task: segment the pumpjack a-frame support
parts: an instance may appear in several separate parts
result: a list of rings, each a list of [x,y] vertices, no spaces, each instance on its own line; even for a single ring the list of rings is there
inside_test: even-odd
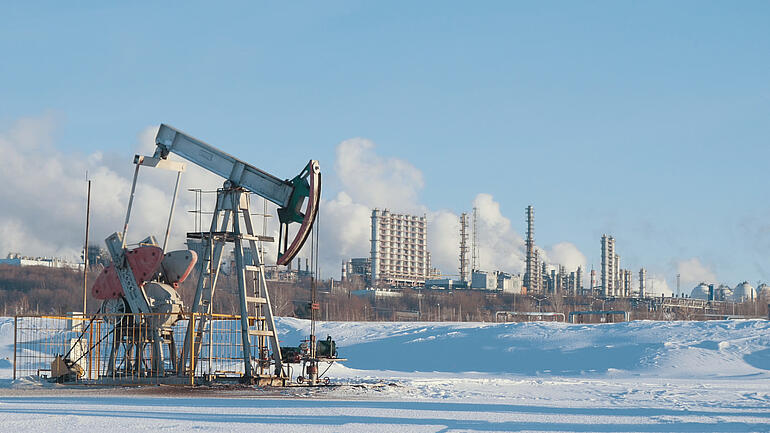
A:
[[[223,249],[227,243],[234,243],[235,265],[233,271],[237,277],[240,312],[240,323],[244,368],[244,380],[248,381],[270,374],[270,348],[274,367],[274,376],[284,377],[280,347],[277,336],[270,299],[265,278],[265,266],[256,241],[272,242],[273,238],[255,235],[250,212],[248,192],[239,187],[234,187],[228,180],[222,189],[218,190],[215,210],[212,217],[210,231],[188,233],[188,238],[201,240],[202,249],[199,278],[191,311],[199,319],[195,329],[188,327],[181,358],[178,364],[178,374],[183,375],[194,369],[199,360],[206,330],[211,330],[212,302],[219,274]],[[248,242],[251,260],[244,257],[243,241]],[[252,336],[256,336],[257,358],[253,357]],[[232,231],[227,230],[232,224]]]

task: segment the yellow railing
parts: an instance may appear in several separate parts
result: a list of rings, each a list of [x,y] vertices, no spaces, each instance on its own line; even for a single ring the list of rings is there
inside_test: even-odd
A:
[[[99,314],[95,317],[39,315],[15,316],[14,323],[13,379],[28,376],[49,377],[61,373],[59,369],[50,370],[57,356],[65,356],[72,373],[62,379],[84,383],[113,382],[119,384],[144,383],[168,383],[193,384],[199,379],[224,378],[238,378],[244,375],[245,368],[242,344],[240,317],[235,315],[182,313],[172,316],[165,314]],[[256,374],[266,374],[271,367],[263,340],[260,359],[260,336],[250,336],[251,358],[259,361],[254,370]],[[185,354],[186,338],[194,337],[195,345],[190,357]],[[199,333],[201,323],[205,324],[203,332]],[[250,322],[257,320],[251,316]]]

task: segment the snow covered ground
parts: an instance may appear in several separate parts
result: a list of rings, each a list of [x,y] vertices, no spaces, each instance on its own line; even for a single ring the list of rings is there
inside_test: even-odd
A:
[[[117,431],[161,429],[180,431],[424,431],[428,432],[493,431],[770,431],[770,321],[657,322],[639,321],[618,324],[576,325],[557,323],[484,324],[480,323],[324,323],[319,326],[319,339],[332,334],[347,362],[332,367],[330,374],[340,386],[325,389],[253,390],[180,389],[169,387],[118,389],[74,389],[23,379],[11,382],[12,321],[0,318],[0,425],[4,431],[70,431],[74,428]],[[308,333],[308,321],[282,317],[278,323],[283,344],[294,345]]]

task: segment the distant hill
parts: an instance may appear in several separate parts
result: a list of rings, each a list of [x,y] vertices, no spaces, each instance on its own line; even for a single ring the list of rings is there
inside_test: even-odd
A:
[[[83,294],[83,277],[82,272],[64,268],[51,268],[36,266],[26,266],[0,265],[0,307],[3,313],[9,315],[31,313],[59,313],[82,310]],[[97,274],[89,271],[89,277],[92,281]],[[94,309],[98,303],[93,302]]]

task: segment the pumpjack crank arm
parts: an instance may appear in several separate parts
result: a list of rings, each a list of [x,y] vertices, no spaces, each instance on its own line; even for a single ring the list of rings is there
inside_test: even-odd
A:
[[[299,175],[290,181],[295,187],[288,206],[278,209],[278,214],[280,223],[278,256],[277,265],[286,265],[297,255],[310,234],[318,212],[320,199],[321,185],[320,167],[317,161],[311,160]],[[291,244],[288,244],[288,232],[290,223],[301,223],[300,227]],[[301,211],[301,207],[306,197],[307,203],[304,213]]]
[[[321,189],[320,164],[315,160],[311,160],[296,177],[290,180],[282,180],[226,153],[206,143],[165,124],[161,124],[156,139],[155,158],[167,159],[169,153],[173,153],[227,179],[233,187],[241,187],[266,199],[279,206],[278,213],[280,224],[280,232],[277,265],[286,265],[298,254],[310,233],[318,212]],[[297,222],[301,225],[290,244],[288,237],[289,225]]]

